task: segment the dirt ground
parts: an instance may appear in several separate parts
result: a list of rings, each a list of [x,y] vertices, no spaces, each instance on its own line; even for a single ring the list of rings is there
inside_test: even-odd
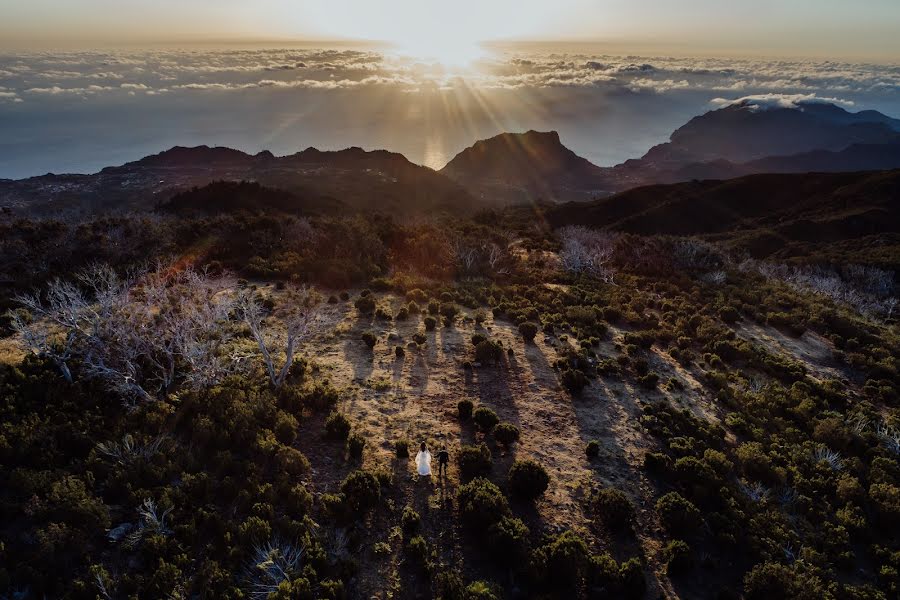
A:
[[[310,343],[308,355],[330,381],[344,391],[340,409],[366,436],[365,466],[391,468],[395,477],[395,526],[404,505],[409,503],[422,515],[425,538],[435,545],[443,563],[465,567],[466,573],[479,573],[478,553],[470,553],[468,535],[456,528],[454,499],[459,480],[455,459],[461,445],[482,439],[472,426],[457,419],[457,402],[464,398],[493,409],[501,419],[519,426],[522,439],[507,451],[487,439],[495,460],[491,479],[502,486],[508,469],[516,458],[532,458],[543,464],[551,475],[550,487],[535,508],[515,507],[540,541],[537,532],[555,533],[569,529],[579,530],[621,561],[637,554],[639,543],[648,559],[649,597],[676,596],[665,579],[656,576],[660,572],[659,549],[653,538],[659,527],[652,510],[653,486],[642,474],[643,455],[656,444],[640,428],[641,403],[667,396],[673,404],[688,408],[703,418],[719,420],[712,400],[693,375],[662,352],[650,356],[651,369],[659,374],[661,383],[674,376],[684,388],[675,392],[637,388],[619,378],[598,378],[575,399],[562,389],[552,366],[564,341],[539,333],[534,343],[525,344],[513,323],[489,318],[480,327],[465,308],[453,326],[426,332],[418,314],[398,323],[359,316],[350,303],[342,303],[321,329],[323,333]],[[366,597],[417,597],[422,591],[408,585],[398,535],[385,523],[373,540],[391,543],[392,555],[365,561],[360,579]],[[608,542],[609,537],[585,512],[585,502],[593,489],[611,485],[629,494],[637,509],[636,540]],[[424,440],[433,453],[445,446],[451,454],[450,476],[445,480],[419,481],[414,475],[413,459],[397,460],[394,442],[406,438],[415,446]],[[312,459],[314,485],[318,491],[334,490],[351,467],[326,444],[309,439],[298,444]],[[514,351],[501,365],[464,369],[463,362],[473,360],[472,333],[483,332]],[[623,332],[614,329],[597,354],[610,357]],[[427,341],[420,350],[405,347],[417,330],[426,333]],[[590,440],[597,440],[602,448],[599,458],[589,460],[584,450]],[[396,311],[404,301],[389,295],[379,295],[378,301]],[[379,336],[376,346],[370,350],[359,337],[369,329]],[[404,358],[394,355],[397,345],[407,349]]]

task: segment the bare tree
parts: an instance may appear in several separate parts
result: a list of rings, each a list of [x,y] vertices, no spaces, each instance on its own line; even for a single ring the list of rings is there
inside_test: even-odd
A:
[[[319,300],[317,295],[307,287],[291,289],[282,300],[280,306],[270,315],[253,293],[243,293],[238,300],[241,314],[259,348],[271,384],[275,387],[280,387],[286,380],[299,346],[306,337],[318,318],[319,310]],[[282,345],[284,349],[284,361],[280,367],[276,366],[274,354],[276,345]],[[271,326],[274,319],[280,322],[280,328]]]
[[[81,359],[84,376],[101,380],[126,400],[150,400],[169,391],[178,379],[191,388],[215,384],[234,367],[233,359],[222,352],[223,345],[232,337],[226,323],[234,304],[233,296],[226,293],[231,281],[225,278],[211,278],[204,272],[158,264],[155,270],[121,279],[107,266],[95,265],[78,274],[74,282],[52,281],[43,301],[37,294],[19,296],[18,301],[33,314],[31,321],[19,312],[12,313],[13,326],[29,349],[54,361],[69,382],[73,377],[68,362],[75,356]]]
[[[452,240],[449,245],[449,250],[453,260],[461,272],[468,275],[472,273],[477,262],[477,251],[474,247],[470,246],[461,238],[457,237]]]
[[[562,248],[559,254],[560,261],[564,269],[572,273],[589,275],[607,283],[614,283],[614,271],[612,267],[613,252],[617,236],[610,233],[577,226],[568,226],[559,230],[558,234],[562,242]]]

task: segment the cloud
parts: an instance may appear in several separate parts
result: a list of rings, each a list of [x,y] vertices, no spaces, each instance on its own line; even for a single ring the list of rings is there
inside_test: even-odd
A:
[[[851,107],[855,105],[853,101],[831,97],[819,97],[814,94],[783,94],[772,93],[766,94],[747,96],[735,99],[715,98],[709,104],[715,108],[723,108],[735,105],[741,105],[752,111],[779,109],[796,109],[801,108],[803,104],[818,103],[828,103],[846,107]]]

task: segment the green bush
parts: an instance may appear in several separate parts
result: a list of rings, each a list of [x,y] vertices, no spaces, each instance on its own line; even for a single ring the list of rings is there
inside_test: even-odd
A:
[[[474,581],[467,586],[464,591],[463,600],[499,600],[503,597],[502,592],[498,591],[496,586],[484,581]]]
[[[689,545],[682,540],[672,540],[663,548],[663,559],[666,565],[666,574],[671,577],[686,573],[693,567],[693,555]]]
[[[459,453],[458,460],[461,473],[467,477],[473,477],[477,475],[483,475],[491,471],[492,463],[492,459],[490,451],[486,444],[481,443],[476,446],[468,445],[461,446]]]
[[[346,416],[339,412],[333,411],[327,418],[325,422],[325,429],[326,433],[329,438],[343,440],[347,438],[351,429],[351,425]]]
[[[492,340],[485,339],[478,344],[475,348],[475,360],[483,364],[498,364],[502,359],[503,351],[502,347],[499,343]]]
[[[538,331],[538,325],[532,322],[522,322],[518,328],[519,332],[522,336],[525,342],[532,342],[534,339]]]
[[[510,514],[508,502],[498,487],[487,479],[479,477],[459,487],[458,498],[460,515],[466,524],[477,531],[486,532],[491,526]]]
[[[590,552],[586,543],[578,534],[570,530],[558,535],[537,551],[535,556],[536,568],[548,582],[550,588],[557,593],[563,592],[570,593],[577,589],[582,585],[590,563]],[[571,597],[565,595],[561,597]]]
[[[467,420],[471,418],[473,413],[474,404],[471,400],[463,399],[458,402],[457,406],[459,418],[462,420]]]
[[[612,488],[605,488],[598,491],[592,499],[592,503],[594,511],[607,527],[612,530],[627,530],[632,526],[634,515],[634,508],[631,502],[625,494],[619,490]]]
[[[405,438],[395,441],[395,453],[398,458],[407,458],[409,455],[409,451],[410,441]]]
[[[496,560],[507,565],[518,565],[528,556],[529,548],[529,529],[521,519],[515,517],[505,516],[490,527],[488,531],[488,545]]]
[[[501,444],[505,446],[509,446],[513,443],[518,441],[520,437],[520,431],[518,427],[508,422],[504,422],[497,425],[494,430],[494,438]]]
[[[510,491],[516,496],[528,501],[534,501],[542,495],[549,486],[550,478],[545,468],[533,459],[516,460],[509,471],[508,480]]]
[[[804,572],[801,564],[795,563],[791,566],[774,563],[762,563],[757,565],[745,576],[744,581],[745,599],[750,600],[769,600],[776,599],[817,600],[823,598],[832,598],[820,578],[813,574]]]
[[[401,517],[401,527],[406,534],[411,534],[416,532],[419,530],[421,523],[421,518],[418,512],[417,512],[410,506],[406,506]]]
[[[579,394],[589,383],[588,379],[582,371],[577,369],[567,369],[561,372],[560,378],[563,385],[568,391],[574,395]]]
[[[347,448],[349,456],[357,460],[361,458],[366,444],[365,436],[357,432],[353,432],[347,439]]]
[[[376,305],[375,298],[370,294],[360,297],[354,302],[354,306],[360,314],[367,315],[371,315],[375,311]]]
[[[499,422],[499,418],[495,412],[488,407],[480,406],[476,409],[475,409],[472,415],[474,421],[479,430],[486,433],[491,431]]]
[[[349,474],[340,485],[341,492],[349,509],[355,513],[366,513],[376,505],[380,498],[380,483],[374,474],[364,470],[358,470]]]
[[[657,500],[656,509],[663,524],[670,533],[677,534],[692,533],[699,527],[702,521],[701,514],[695,505],[676,492],[669,492]]]
[[[423,320],[424,326],[427,331],[431,331],[435,329],[437,321],[433,316],[426,316]]]
[[[367,332],[362,333],[361,338],[364,343],[370,348],[374,348],[377,342],[377,336],[374,332],[370,331],[365,331]]]
[[[421,535],[416,535],[408,540],[404,548],[405,553],[409,556],[411,561],[418,566],[425,566],[428,562],[429,554],[429,550],[427,542]]]
[[[273,430],[277,440],[283,444],[288,445],[292,444],[296,438],[298,427],[297,419],[292,415],[283,411],[278,411],[276,418],[276,422]]]

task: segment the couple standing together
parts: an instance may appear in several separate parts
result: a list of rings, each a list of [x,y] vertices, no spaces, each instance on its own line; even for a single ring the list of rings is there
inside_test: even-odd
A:
[[[420,449],[415,458],[418,476],[432,476],[431,466],[432,456],[425,443],[421,442]],[[446,448],[442,448],[437,454],[438,463],[439,477],[446,476],[449,463],[449,454]]]

